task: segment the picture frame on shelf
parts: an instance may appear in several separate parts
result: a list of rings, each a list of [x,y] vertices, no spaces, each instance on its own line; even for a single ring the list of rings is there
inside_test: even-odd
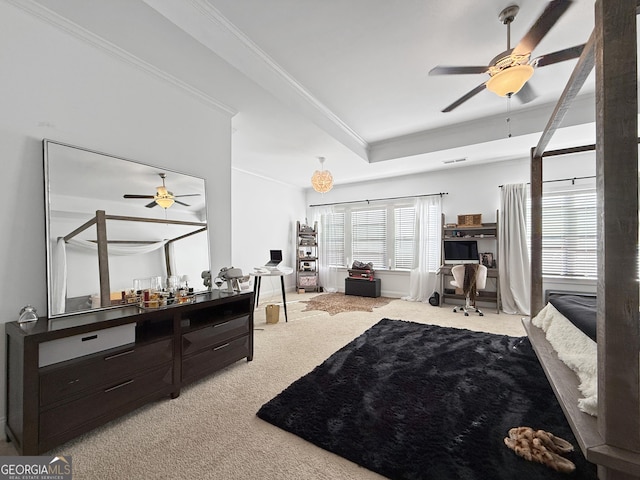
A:
[[[484,252],[480,254],[481,256],[481,264],[488,268],[495,268],[495,261],[494,256],[492,252]]]

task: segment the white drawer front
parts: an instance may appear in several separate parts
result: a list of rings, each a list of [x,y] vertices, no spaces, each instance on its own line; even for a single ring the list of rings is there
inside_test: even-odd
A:
[[[39,346],[39,367],[41,367],[83,356],[135,342],[135,323],[114,327],[95,331],[41,343]]]

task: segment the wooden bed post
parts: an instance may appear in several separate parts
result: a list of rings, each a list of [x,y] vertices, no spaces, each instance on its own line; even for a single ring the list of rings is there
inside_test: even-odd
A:
[[[597,316],[598,360],[598,427],[606,445],[640,453],[640,434],[639,361],[640,345],[638,273],[638,178],[637,63],[636,0],[597,0],[595,5],[596,73],[596,158],[598,205],[598,280],[597,291],[598,305]],[[610,468],[600,468],[607,480],[637,478]]]
[[[533,318],[543,307],[542,249],[542,201],[543,169],[543,160],[542,156],[536,155],[536,148],[531,148],[531,189],[530,193],[531,199],[531,254],[530,265],[531,271],[530,316]]]
[[[99,271],[100,291],[101,307],[106,307],[111,306],[108,254],[106,223],[106,218],[105,211],[101,210],[96,210],[96,226],[97,238],[98,260]]]

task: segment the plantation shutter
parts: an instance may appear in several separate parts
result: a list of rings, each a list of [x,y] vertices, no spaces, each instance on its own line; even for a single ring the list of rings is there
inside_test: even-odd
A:
[[[441,213],[439,205],[430,205],[428,208],[427,231],[427,241],[430,247],[428,250],[427,267],[429,272],[437,272],[441,265],[441,246],[440,242],[441,238]]]
[[[345,266],[345,247],[344,243],[345,223],[345,216],[343,212],[327,214],[323,216],[323,235],[322,240],[326,245],[322,245],[323,253],[326,257],[323,262],[329,266]]]
[[[414,266],[415,240],[416,213],[414,207],[402,207],[394,209],[395,223],[395,269],[412,269]]]
[[[387,264],[387,209],[376,209],[374,210],[366,210],[354,211],[351,213],[352,235],[352,250],[353,260],[365,263],[373,262],[374,268],[386,268]]]
[[[567,193],[545,194],[543,201],[543,274],[565,276],[582,276],[595,278],[597,274],[597,232],[596,193],[589,191]]]
[[[543,195],[542,204],[542,265],[543,275],[551,276],[597,278],[597,201],[595,188],[586,190],[572,191],[547,192]],[[530,198],[527,203],[527,229],[530,233]]]

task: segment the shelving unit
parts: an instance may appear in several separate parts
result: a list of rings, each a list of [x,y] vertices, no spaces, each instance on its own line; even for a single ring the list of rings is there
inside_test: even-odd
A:
[[[296,281],[297,291],[322,291],[319,280],[318,245],[318,225],[316,220],[313,226],[303,225],[298,220],[296,223]]]
[[[479,225],[464,225],[448,226],[444,222],[444,214],[442,220],[442,256],[444,260],[444,240],[451,241],[478,240],[478,252],[482,260],[489,260],[487,267],[487,277],[495,282],[495,291],[489,290],[480,290],[476,299],[479,302],[496,304],[496,313],[499,313],[501,304],[500,293],[500,284],[497,255],[498,251],[498,223],[483,223]],[[452,265],[443,264],[440,269],[440,277],[441,305],[447,304],[447,299],[456,301],[455,303],[464,302],[465,298],[464,294],[448,293],[444,289],[450,290],[451,271]],[[483,253],[492,253],[492,259],[483,259]]]

